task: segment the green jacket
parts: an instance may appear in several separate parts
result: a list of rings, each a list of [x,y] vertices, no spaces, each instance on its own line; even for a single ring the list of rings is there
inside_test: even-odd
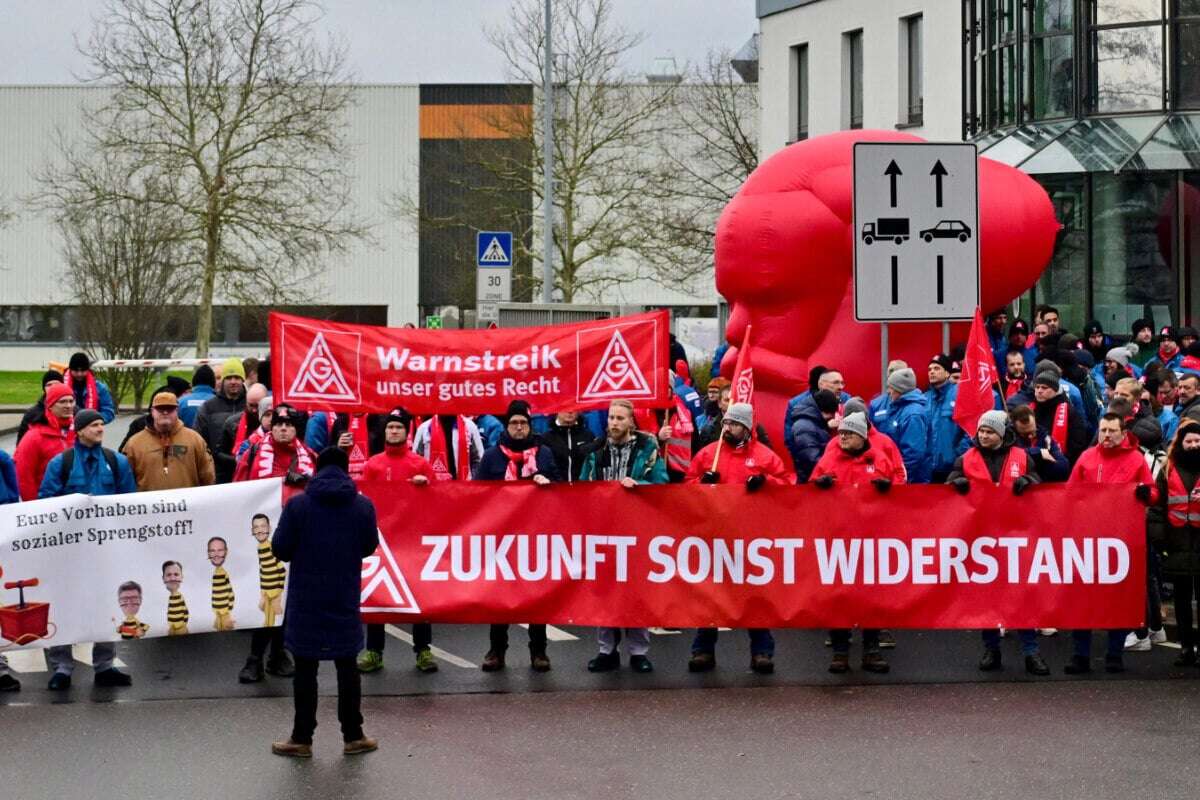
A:
[[[654,436],[637,430],[635,434],[636,439],[629,472],[629,476],[640,484],[666,484],[668,480],[665,460],[660,457],[657,440]],[[596,440],[589,449],[582,470],[580,481],[602,480],[608,457],[607,437]]]

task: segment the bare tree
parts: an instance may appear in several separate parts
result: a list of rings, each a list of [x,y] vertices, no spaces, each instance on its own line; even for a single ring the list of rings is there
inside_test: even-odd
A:
[[[155,173],[154,194],[136,196],[117,190],[112,200],[146,201],[153,213],[178,212],[185,221],[185,233],[201,255],[196,352],[205,357],[210,345],[214,296],[257,302],[306,300],[304,287],[331,251],[340,251],[367,232],[351,218],[344,135],[345,117],[352,101],[342,45],[317,43],[311,30],[320,8],[310,0],[109,0],[82,52],[91,61],[91,80],[114,87],[110,100],[87,116],[88,150],[115,155],[139,169]]]

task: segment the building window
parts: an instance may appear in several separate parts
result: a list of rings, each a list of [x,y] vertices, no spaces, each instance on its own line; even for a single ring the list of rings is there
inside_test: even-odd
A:
[[[922,41],[922,15],[917,15],[905,19],[906,69],[906,94],[907,110],[905,118],[909,125],[919,125],[923,123],[923,64]]]
[[[1048,176],[1038,180],[1050,198],[1062,228],[1050,263],[1036,284],[1036,303],[1052,305],[1059,309],[1063,330],[1080,331],[1091,317],[1087,304],[1088,292],[1088,250],[1090,214],[1088,203],[1086,174],[1060,176]]]
[[[808,51],[807,45],[798,45],[791,48],[792,67],[791,72],[793,80],[792,100],[794,104],[792,116],[793,123],[792,128],[794,142],[808,139],[809,113],[809,84]]]
[[[849,129],[861,129],[863,125],[863,45],[862,30],[845,34],[848,69],[847,78],[847,93],[849,113]]]
[[[1037,0],[1033,5],[1027,27],[1026,63],[1030,81],[1028,115],[1036,121],[1074,116],[1075,77],[1074,36],[1074,0]]]

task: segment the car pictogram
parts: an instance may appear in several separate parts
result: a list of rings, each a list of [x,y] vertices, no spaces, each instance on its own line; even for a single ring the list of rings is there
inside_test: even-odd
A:
[[[933,227],[919,231],[918,235],[927,243],[931,242],[936,238],[956,238],[961,242],[966,242],[972,235],[971,229],[963,222],[958,220],[942,220]]]

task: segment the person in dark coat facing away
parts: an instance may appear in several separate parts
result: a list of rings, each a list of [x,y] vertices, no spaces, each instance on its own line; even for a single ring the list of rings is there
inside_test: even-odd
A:
[[[317,673],[320,661],[335,661],[338,689],[338,712],[346,756],[377,750],[377,740],[365,736],[362,727],[360,678],[355,660],[364,643],[359,611],[362,561],[376,551],[379,541],[375,508],[369,499],[360,495],[348,472],[348,457],[344,450],[329,446],[318,455],[315,474],[302,493],[292,498],[284,508],[272,541],[272,550],[278,560],[291,563],[284,623],[285,642],[295,659],[294,695],[295,717],[291,738],[272,744],[272,751],[278,755],[311,758],[318,697]]]

